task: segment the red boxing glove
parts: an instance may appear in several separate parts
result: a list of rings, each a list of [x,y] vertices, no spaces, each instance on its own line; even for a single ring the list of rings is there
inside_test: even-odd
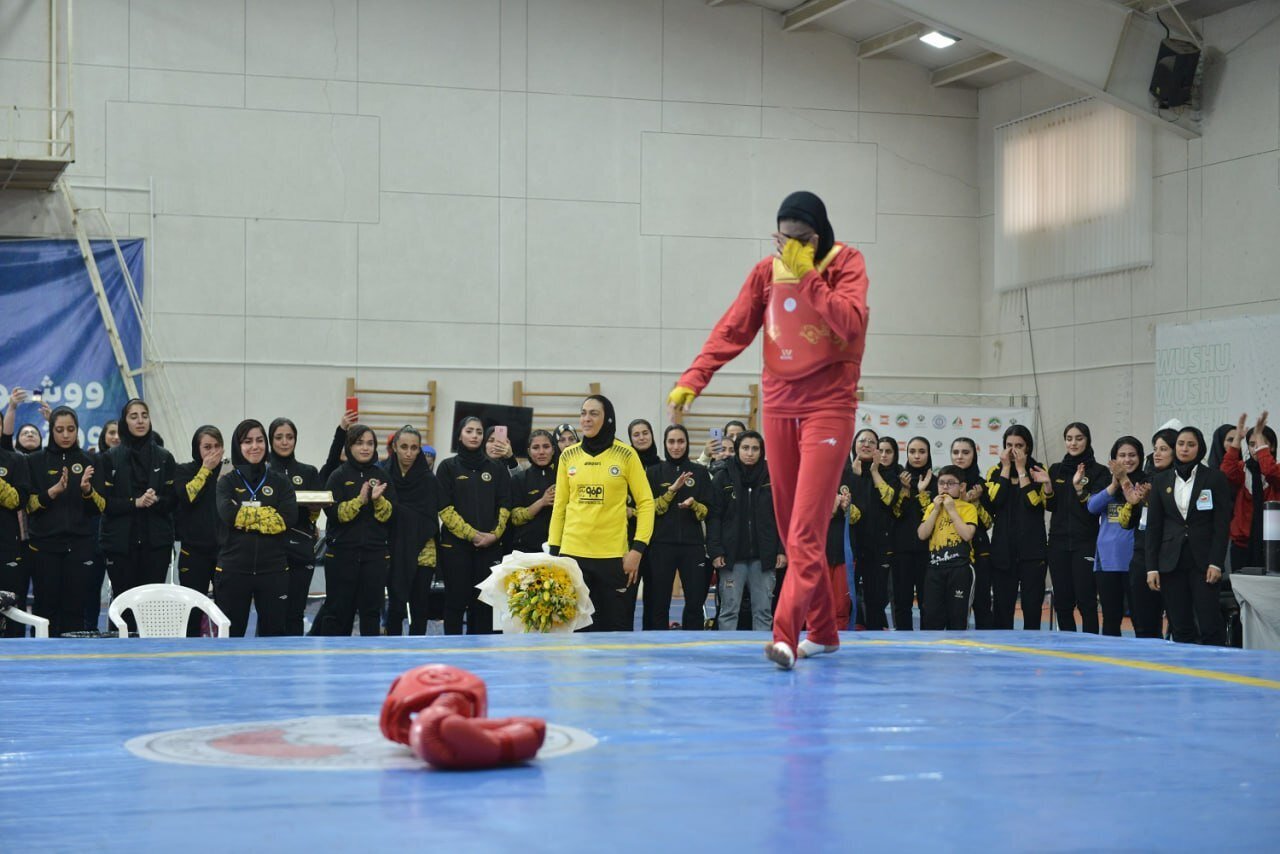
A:
[[[387,739],[406,745],[410,744],[410,727],[414,715],[448,698],[447,708],[450,713],[465,717],[483,718],[487,713],[487,695],[484,681],[468,671],[446,665],[434,664],[417,667],[403,673],[392,684],[382,707],[380,718],[380,729]]]
[[[447,695],[416,716],[410,729],[410,746],[418,756],[434,766],[446,769],[481,769],[521,763],[533,759],[545,739],[545,720],[533,718],[478,719],[465,716],[466,701],[458,695]]]

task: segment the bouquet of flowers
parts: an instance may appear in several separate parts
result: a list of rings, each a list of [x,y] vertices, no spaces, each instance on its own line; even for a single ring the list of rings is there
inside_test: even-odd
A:
[[[593,606],[579,567],[573,559],[540,553],[525,553],[516,551],[491,570],[490,576],[476,586],[481,591],[479,599],[493,607],[495,624],[505,633],[527,633],[570,632],[592,623]]]

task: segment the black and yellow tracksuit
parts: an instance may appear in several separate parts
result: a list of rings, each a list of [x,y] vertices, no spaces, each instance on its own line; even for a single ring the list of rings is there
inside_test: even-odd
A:
[[[889,596],[889,580],[894,554],[894,520],[892,505],[896,498],[896,470],[883,471],[880,484],[875,483],[869,463],[865,463],[861,474],[853,473],[852,504],[858,508],[861,519],[854,537],[853,547],[855,558],[855,588],[861,586],[861,596],[853,590],[857,603],[855,621],[869,630],[879,630],[888,628],[885,612]]]
[[[0,590],[13,592],[18,599],[17,608],[25,610],[30,577],[21,546],[21,525],[19,517],[29,499],[30,491],[26,459],[15,452],[0,449]],[[21,624],[10,622],[4,629],[4,637],[22,637],[25,631]]]
[[[122,440],[121,444],[98,457],[94,480],[95,489],[106,499],[99,537],[115,597],[136,585],[165,582],[172,556],[172,547],[175,540],[174,518],[176,465],[171,454],[154,441],[154,434],[142,438]],[[135,502],[149,489],[153,489],[158,500],[151,507],[139,508]]]
[[[174,481],[174,515],[175,533],[179,542],[178,567],[178,583],[196,591],[209,596],[219,549],[218,537],[220,524],[216,498],[216,490],[220,467],[211,471],[198,460],[176,465]],[[188,637],[198,636],[200,628],[200,613],[193,610],[188,627]]]
[[[1033,481],[1024,485],[1019,483],[1016,467],[1011,466],[1008,475],[1003,474],[1001,465],[997,465],[988,472],[986,491],[982,498],[982,506],[988,510],[993,521],[993,533],[991,539],[991,572],[993,596],[992,628],[1013,629],[1015,606],[1021,596],[1024,630],[1039,630],[1045,590],[1045,564],[1047,552],[1044,521],[1045,503],[1042,487]],[[1037,465],[1029,456],[1026,462],[1028,472]]]
[[[222,534],[222,542],[217,561],[215,589],[216,603],[232,622],[231,636],[244,637],[251,603],[257,611],[257,636],[278,636],[284,634],[288,590],[287,521],[298,512],[292,483],[260,463],[256,466],[243,463],[217,480],[216,503]]]
[[[961,537],[952,520],[950,512],[945,507],[939,509],[933,530],[927,542],[929,561],[921,607],[921,629],[926,630],[967,630],[974,575],[971,563],[973,547]],[[954,500],[953,505],[961,522],[975,526],[975,534],[978,521],[978,508],[965,500]],[[929,507],[921,497],[919,504],[922,508]],[[924,509],[925,519],[932,510]]]
[[[502,560],[502,538],[509,521],[512,499],[510,474],[505,464],[488,459],[481,450],[464,452],[443,461],[437,467],[436,475],[440,491],[440,534],[438,560],[445,586],[444,630],[446,634],[462,634],[465,620],[467,634],[488,634],[493,632],[492,608],[479,600],[479,591],[475,586],[488,576],[491,568]],[[494,545],[482,548],[473,545],[472,538],[478,533],[492,533],[497,539]]]
[[[616,439],[597,454],[592,454],[579,442],[562,451],[556,474],[556,499],[552,509],[548,537],[549,546],[553,553],[573,557],[579,564],[595,610],[589,631],[622,631],[632,628],[626,624],[627,581],[621,561],[629,550],[645,553],[654,529],[654,502],[637,451]],[[629,495],[633,496],[636,504],[636,528],[634,536],[630,535],[626,508]]]
[[[84,472],[92,464],[90,459],[78,446],[63,450],[52,444],[48,447],[27,457],[27,470],[31,486],[26,508],[29,539],[28,554],[32,558],[29,573],[34,585],[36,614],[50,620],[50,635],[83,630],[86,587],[94,561],[94,525],[106,501],[95,488],[85,497],[80,486]],[[49,491],[57,484],[64,468],[68,474],[66,489],[54,498]]]
[[[1051,514],[1048,538],[1048,565],[1054,593],[1054,608],[1060,630],[1076,631],[1074,611],[1079,607],[1082,631],[1095,634],[1099,632],[1097,589],[1094,574],[1094,559],[1100,524],[1100,518],[1088,512],[1086,505],[1091,495],[1107,487],[1111,479],[1110,470],[1090,457],[1086,460],[1067,460],[1051,465],[1049,472],[1054,492],[1045,498],[1045,509]],[[1077,493],[1073,481],[1079,462],[1085,462],[1086,468],[1082,493]]]
[[[553,509],[549,506],[531,514],[528,510],[548,489],[555,486],[558,480],[555,460],[546,467],[532,465],[512,475],[512,510],[508,530],[509,544],[513,550],[525,552],[539,552],[548,539]]]
[[[315,566],[316,524],[320,511],[318,507],[298,505],[294,518],[286,519],[288,544],[289,588],[285,635],[302,636],[304,627],[304,616]],[[284,457],[273,452],[268,456],[267,467],[285,477],[295,491],[317,491],[325,488],[317,468],[298,461],[292,456]]]
[[[332,473],[325,488],[332,493],[335,503],[325,509],[327,545],[325,553],[326,599],[324,607],[326,620],[331,624],[324,630],[340,636],[350,636],[357,612],[361,636],[378,636],[381,632],[381,614],[390,567],[390,525],[394,510],[395,492],[387,473],[374,462],[361,464],[349,460]],[[388,484],[385,493],[377,499],[362,500],[360,493],[365,483],[372,481]]]
[[[894,518],[892,573],[893,591],[892,600],[893,623],[895,630],[913,630],[913,599],[918,603],[923,621],[926,578],[930,564],[929,545],[918,538],[918,529],[927,514],[934,495],[930,488],[920,489],[918,472],[912,472],[911,485],[894,484],[896,492],[892,510]],[[931,478],[929,487],[934,486]]]
[[[649,468],[647,475],[655,501],[655,523],[650,549],[650,573],[652,584],[647,583],[644,595],[644,629],[661,630],[669,628],[669,613],[675,578],[679,574],[684,594],[684,604],[681,624],[685,630],[702,630],[705,626],[704,607],[709,587],[709,574],[703,525],[712,502],[711,479],[707,469],[689,461],[687,456],[677,461],[666,460]],[[671,488],[679,476],[690,471],[694,477],[693,484],[672,493]],[[690,497],[694,500],[688,508],[680,505]]]

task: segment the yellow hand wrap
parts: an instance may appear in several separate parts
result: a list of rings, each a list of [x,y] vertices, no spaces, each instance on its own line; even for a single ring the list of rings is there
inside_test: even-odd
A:
[[[782,262],[797,279],[803,278],[808,272],[815,269],[815,247],[790,238],[783,247],[781,258]]]
[[[674,409],[682,411],[687,409],[692,403],[696,397],[696,393],[692,389],[682,386],[676,385],[668,396],[668,402]]]

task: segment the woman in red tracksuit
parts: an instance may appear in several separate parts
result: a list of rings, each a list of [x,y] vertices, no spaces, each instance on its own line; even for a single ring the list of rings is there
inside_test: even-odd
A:
[[[1221,471],[1226,475],[1234,495],[1234,503],[1229,532],[1231,570],[1235,572],[1246,567],[1264,566],[1262,519],[1264,502],[1280,500],[1280,467],[1276,460],[1277,435],[1266,423],[1268,413],[1263,412],[1256,425],[1245,432],[1246,416],[1242,414],[1235,435],[1220,464]]]
[[[786,670],[799,658],[837,650],[839,644],[833,595],[824,551],[831,506],[853,438],[857,388],[868,320],[866,271],[861,252],[837,243],[822,200],[803,190],[787,196],[777,213],[777,256],[764,259],[752,269],[734,302],[714,328],[696,359],[667,398],[672,411],[686,409],[719,368],[739,354],[765,327],[763,385],[764,427],[779,531],[789,563],[765,656]],[[807,627],[807,639],[799,640],[801,627]]]

